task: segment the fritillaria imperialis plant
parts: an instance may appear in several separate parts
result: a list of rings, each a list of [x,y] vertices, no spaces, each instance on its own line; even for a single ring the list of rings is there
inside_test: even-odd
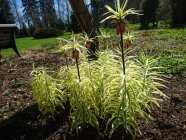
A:
[[[107,5],[105,6],[108,11],[108,12],[105,13],[105,15],[109,15],[106,18],[101,21],[102,23],[106,21],[107,20],[115,20],[113,21],[117,24],[116,25],[117,34],[120,35],[120,43],[122,54],[123,73],[125,75],[126,71],[125,73],[125,62],[124,51],[123,34],[125,32],[127,23],[125,19],[126,17],[126,16],[134,14],[139,15],[140,15],[138,10],[133,10],[135,9],[131,8],[127,10],[125,10],[128,2],[128,0],[125,0],[122,5],[120,1],[121,0],[117,0],[116,3],[116,10],[112,9],[111,7]]]
[[[66,42],[66,44],[61,46],[60,45],[60,49],[59,51],[64,53],[64,56],[67,57],[68,57],[70,52],[73,54],[71,55],[73,59],[75,59],[76,66],[77,70],[78,76],[79,81],[81,81],[79,68],[79,62],[80,52],[86,51],[86,49],[82,44],[82,42],[79,36],[75,35],[74,36],[73,32],[70,40],[65,39],[61,39],[65,42]]]

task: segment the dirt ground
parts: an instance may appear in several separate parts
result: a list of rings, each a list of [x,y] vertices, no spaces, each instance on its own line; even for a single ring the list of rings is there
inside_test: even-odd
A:
[[[84,128],[78,135],[72,134],[70,132],[69,109],[63,111],[59,114],[53,119],[49,116],[47,117],[43,117],[38,110],[33,98],[32,93],[32,89],[30,83],[30,73],[32,69],[33,65],[36,67],[40,66],[47,67],[53,70],[57,69],[63,65],[62,55],[58,53],[47,53],[41,50],[33,50],[22,54],[22,58],[13,57],[6,60],[2,60],[0,63],[0,140],[43,140],[45,139],[50,140],[75,139],[73,140],[79,139],[80,140],[84,139],[91,140],[98,140],[109,139],[105,136],[100,137],[93,128]],[[166,84],[167,88],[166,89],[162,89],[169,98],[163,101],[162,105],[158,108],[154,108],[151,113],[154,119],[147,122],[140,120],[139,123],[141,129],[142,135],[137,137],[136,139],[143,140],[186,140],[186,77],[179,75],[174,75],[167,79],[168,83]],[[122,138],[127,140],[130,138]],[[115,139],[116,137],[112,138]]]

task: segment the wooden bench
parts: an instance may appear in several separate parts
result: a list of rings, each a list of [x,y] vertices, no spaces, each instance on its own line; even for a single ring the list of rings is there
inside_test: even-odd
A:
[[[19,57],[20,55],[16,46],[15,38],[15,34],[17,29],[17,26],[14,24],[0,24],[0,59],[2,58],[1,51],[1,49],[5,49],[12,48]]]

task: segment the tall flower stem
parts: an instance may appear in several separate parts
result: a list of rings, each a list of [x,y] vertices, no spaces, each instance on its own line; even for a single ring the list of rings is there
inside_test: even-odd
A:
[[[68,69],[69,57],[66,57],[66,65]]]
[[[75,59],[76,63],[77,70],[78,74],[78,78],[80,82],[81,81],[80,77],[79,64],[77,56]]]
[[[122,52],[122,57],[123,71],[124,76],[126,72],[125,71],[125,62],[124,49],[123,36],[122,28],[121,25],[122,21],[120,19],[120,25],[119,25],[121,33],[120,35],[121,39],[120,43]]]

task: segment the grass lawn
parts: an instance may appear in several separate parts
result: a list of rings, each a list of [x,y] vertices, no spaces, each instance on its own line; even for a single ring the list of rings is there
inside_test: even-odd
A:
[[[69,38],[71,34],[70,32],[66,32],[63,36],[50,38],[42,39],[34,39],[33,37],[29,37],[21,38],[16,39],[16,44],[18,49],[20,53],[26,51],[30,49],[37,48],[43,46],[52,42],[56,42],[57,40],[57,38]],[[3,57],[7,57],[13,55],[15,55],[14,51],[12,50],[14,49],[8,48],[10,49],[2,50],[1,49]],[[114,28],[101,28],[101,31],[108,32],[110,32],[114,37],[115,30]],[[139,24],[130,24],[130,29],[137,30],[140,26]]]
[[[20,53],[24,51],[28,51],[27,50],[35,48],[40,47],[47,44],[52,42],[56,42],[57,40],[57,38],[66,38],[70,37],[70,34],[72,33],[68,32],[66,33],[62,36],[50,38],[42,39],[34,39],[33,37],[29,37],[21,38],[16,39],[16,44],[18,49]],[[12,50],[14,49],[9,48],[11,49],[2,50],[2,53],[3,57],[7,57],[11,55],[15,55],[14,51]]]

